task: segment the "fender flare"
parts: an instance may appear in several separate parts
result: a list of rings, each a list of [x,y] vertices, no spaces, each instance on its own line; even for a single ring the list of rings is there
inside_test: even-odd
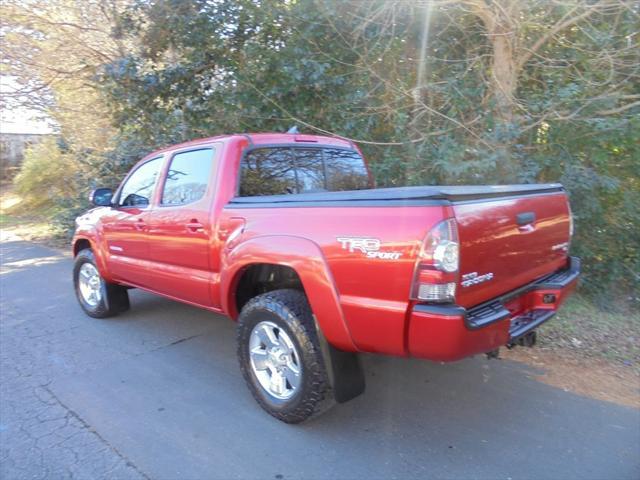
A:
[[[332,274],[319,246],[309,239],[285,235],[270,235],[251,238],[223,252],[220,284],[222,309],[234,319],[238,316],[235,305],[235,290],[243,271],[252,264],[270,264],[287,266],[293,269],[299,276],[313,312],[322,333],[329,343],[339,349],[350,352],[357,351],[344,317]]]
[[[112,280],[109,269],[108,269],[105,256],[103,251],[100,247],[95,236],[91,234],[93,232],[84,232],[81,234],[77,234],[73,237],[72,244],[72,252],[74,252],[76,244],[80,241],[85,241],[89,242],[91,250],[92,250],[101,276],[108,281]]]

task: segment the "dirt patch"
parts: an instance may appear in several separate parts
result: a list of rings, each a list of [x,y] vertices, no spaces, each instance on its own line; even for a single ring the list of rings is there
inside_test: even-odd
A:
[[[640,409],[640,373],[632,367],[602,359],[582,357],[571,353],[563,354],[555,351],[536,348],[514,348],[500,353],[503,359],[521,362],[545,372],[538,375],[532,374],[533,378],[546,384],[574,393],[592,398],[611,402]]]

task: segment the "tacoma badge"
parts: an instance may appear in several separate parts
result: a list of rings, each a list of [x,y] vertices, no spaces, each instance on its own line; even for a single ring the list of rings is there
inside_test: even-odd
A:
[[[462,287],[467,287],[491,280],[493,279],[494,274],[490,272],[485,274],[480,275],[476,272],[472,272],[467,274],[463,274],[461,284]]]

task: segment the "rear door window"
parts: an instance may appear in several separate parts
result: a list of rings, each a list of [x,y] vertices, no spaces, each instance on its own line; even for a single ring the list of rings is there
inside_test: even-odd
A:
[[[164,184],[161,201],[162,205],[182,205],[192,203],[199,200],[204,197],[210,180],[213,162],[214,150],[210,148],[204,148],[175,154],[171,161]]]

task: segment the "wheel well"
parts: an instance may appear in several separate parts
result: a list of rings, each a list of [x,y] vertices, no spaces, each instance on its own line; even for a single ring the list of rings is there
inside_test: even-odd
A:
[[[292,268],[287,266],[274,264],[254,264],[245,269],[237,284],[235,296],[235,301],[237,312],[240,312],[243,306],[252,298],[263,293],[275,290],[286,288],[299,290],[305,292],[302,283],[296,271]]]
[[[74,257],[82,250],[91,248],[91,245],[89,241],[85,239],[78,239],[74,244],[73,251]]]

